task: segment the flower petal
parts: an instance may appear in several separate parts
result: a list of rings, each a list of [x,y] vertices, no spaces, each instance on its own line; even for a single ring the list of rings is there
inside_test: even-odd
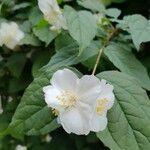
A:
[[[71,108],[60,114],[59,119],[60,122],[64,129],[67,133],[74,133],[78,135],[86,135],[90,132],[89,123],[89,116],[91,115],[85,115],[84,112],[83,112],[80,110],[74,107],[72,108]]]
[[[101,82],[101,89],[102,89],[100,94],[98,98],[99,99],[101,99],[106,98],[108,101],[107,106],[107,110],[108,110],[113,106],[115,97],[113,91],[113,86],[105,82],[107,81],[103,80]]]
[[[60,9],[56,1],[57,0],[38,0],[38,5],[41,11],[42,11],[44,15],[51,15],[51,13],[55,12],[53,11],[60,13],[61,13]]]
[[[61,108],[60,100],[59,102],[57,98],[56,98],[60,93],[61,92],[52,86],[47,86],[43,88],[43,92],[45,93],[44,97],[45,95],[45,101],[49,107],[50,107],[58,109],[60,106]]]
[[[76,89],[77,82],[78,78],[75,73],[74,74],[71,70],[67,69],[62,69],[64,70],[59,70],[55,72],[51,80],[51,84],[56,88],[60,90],[64,90],[75,91]]]
[[[102,131],[106,128],[108,120],[107,122],[107,120],[106,113],[105,113],[101,115],[100,115],[96,113],[95,112],[90,122],[90,125],[91,131],[97,132]]]
[[[100,80],[96,77],[92,75],[86,75],[82,77],[79,81],[78,85],[78,89],[77,93],[79,97],[80,101],[87,102],[91,104],[92,104],[94,100],[98,97],[101,91]]]
[[[1,25],[0,30],[0,45],[2,46],[4,43],[8,48],[13,49],[14,49],[16,45],[18,45],[21,39],[23,39],[24,35],[24,33],[20,30],[18,25],[14,22],[7,23],[3,22]]]

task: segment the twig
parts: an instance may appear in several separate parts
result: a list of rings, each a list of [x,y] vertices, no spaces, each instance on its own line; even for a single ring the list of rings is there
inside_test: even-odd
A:
[[[96,71],[98,65],[103,51],[108,44],[111,40],[114,35],[118,30],[119,29],[114,28],[111,33],[110,33],[108,37],[104,43],[102,47],[102,49],[101,47],[98,53],[95,65],[93,70],[92,75],[94,75]]]

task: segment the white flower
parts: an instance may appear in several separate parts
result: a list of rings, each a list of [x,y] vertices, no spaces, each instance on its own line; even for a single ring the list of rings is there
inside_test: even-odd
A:
[[[114,103],[114,99],[113,86],[109,84],[108,83],[107,85],[105,80],[102,80],[100,84],[101,84],[101,91],[99,96],[93,104],[93,113],[92,118],[90,122],[90,125],[91,131],[97,132],[101,131],[105,129],[107,125],[107,111],[112,107]]]
[[[0,97],[0,114],[3,113],[2,103],[1,96]]]
[[[48,134],[47,136],[46,134],[45,141],[48,143],[50,143],[52,139],[52,137]]]
[[[62,28],[66,30],[67,29],[66,20],[62,14],[61,10],[60,9],[56,0],[38,0],[38,4],[40,9],[44,15],[45,19],[52,25],[51,30],[60,30]]]
[[[27,147],[26,146],[18,145],[17,145],[15,149],[16,150],[27,150]]]
[[[18,25],[14,22],[7,23],[3,22],[2,24],[1,22],[0,31],[0,46],[5,45],[9,48],[12,49],[14,49],[16,45],[18,45],[20,41],[24,36],[24,33],[20,30]]]
[[[63,126],[64,130],[68,133],[74,133],[79,135],[83,135],[83,134],[87,135],[90,131],[90,123],[92,111],[91,106],[94,101],[98,98],[100,91],[101,88],[100,81],[98,78],[92,75],[86,75],[79,79],[71,70],[67,69],[62,69],[64,70],[59,70],[55,72],[51,80],[51,85],[44,87],[43,90],[45,94],[45,100],[48,106],[52,108],[53,108],[53,112],[58,115],[58,119],[57,117],[58,123],[59,123]]]
[[[108,20],[107,19],[104,14],[98,13],[93,15],[95,19],[97,24],[100,25],[104,25],[104,26],[109,24]]]

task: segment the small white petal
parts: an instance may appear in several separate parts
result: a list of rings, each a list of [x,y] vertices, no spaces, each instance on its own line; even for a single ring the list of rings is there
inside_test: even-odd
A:
[[[103,80],[101,82],[101,89],[102,89],[100,94],[98,98],[99,99],[101,99],[106,98],[108,101],[107,106],[107,110],[108,110],[113,106],[115,97],[113,91],[114,87],[113,89],[113,86],[105,82],[107,81]]]
[[[15,149],[16,150],[27,150],[27,147],[26,146],[18,145],[17,145]]]
[[[102,131],[107,127],[107,123],[108,121],[107,120],[106,113],[105,113],[101,115],[100,115],[96,113],[95,112],[91,120],[90,125],[91,131],[97,132]]]
[[[54,73],[52,78],[51,80],[51,84],[56,88],[60,90],[66,91],[64,90],[73,91],[73,93],[76,89],[78,77],[77,76],[75,73],[68,69],[62,69],[64,70],[59,70]]]
[[[24,33],[20,30],[18,25],[14,22],[7,23],[3,22],[1,25],[0,30],[0,45],[2,46],[4,43],[8,48],[13,49],[14,49],[16,45],[18,45],[21,39],[23,39],[24,35]]]
[[[75,108],[68,109],[64,112],[60,114],[59,119],[60,122],[64,129],[67,133],[74,133],[78,135],[86,135],[90,132],[89,125],[89,114],[87,111],[88,115],[88,118],[86,114],[85,116],[85,112],[83,112],[80,110],[74,107]]]
[[[43,13],[45,15],[53,13],[51,12],[53,11],[57,11],[55,12],[61,13],[60,9],[56,1],[57,0],[38,0],[38,5],[40,9]]]
[[[56,108],[62,107],[61,106],[60,101],[58,101],[57,96],[60,95],[60,91],[55,88],[52,86],[47,86],[43,88],[43,92],[45,93],[45,101],[49,107]]]
[[[45,141],[48,143],[50,143],[52,139],[52,138],[49,134],[45,137]]]
[[[78,85],[78,89],[77,93],[80,100],[80,101],[84,101],[84,102],[92,104],[94,100],[98,97],[101,91],[100,80],[96,77],[92,75],[86,75],[84,76],[79,80]]]
[[[66,30],[67,29],[67,25],[66,20],[63,16],[58,4],[56,0],[38,0],[38,4],[40,9],[43,13],[46,20],[52,25],[51,29],[54,30],[60,30],[62,28]]]

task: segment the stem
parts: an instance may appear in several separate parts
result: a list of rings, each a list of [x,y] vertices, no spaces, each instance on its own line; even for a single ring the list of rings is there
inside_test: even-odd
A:
[[[96,71],[98,65],[102,54],[103,52],[103,51],[108,44],[111,40],[114,35],[117,31],[117,29],[115,28],[113,28],[112,32],[111,32],[106,40],[103,45],[102,48],[101,47],[98,53],[95,65],[93,70],[92,75],[94,75]]]

